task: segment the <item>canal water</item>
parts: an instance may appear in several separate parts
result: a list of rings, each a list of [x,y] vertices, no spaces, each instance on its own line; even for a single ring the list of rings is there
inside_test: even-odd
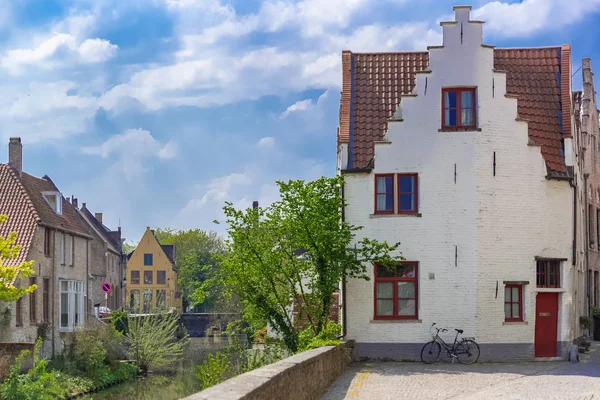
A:
[[[145,377],[129,382],[123,383],[97,393],[90,394],[79,398],[81,399],[92,400],[173,400],[180,399],[200,391],[201,387],[198,380],[194,375],[194,369],[189,370],[167,375],[151,374]]]

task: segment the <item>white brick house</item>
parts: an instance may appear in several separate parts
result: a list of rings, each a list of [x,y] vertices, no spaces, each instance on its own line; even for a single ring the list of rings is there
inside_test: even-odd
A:
[[[407,262],[391,277],[369,264],[372,280],[348,280],[345,285],[343,319],[346,339],[356,340],[356,357],[419,359],[421,346],[430,339],[429,328],[433,322],[449,328],[461,328],[481,344],[481,360],[524,359],[568,356],[573,341],[580,336],[579,315],[587,315],[583,300],[585,269],[583,257],[584,206],[579,193],[583,183],[576,152],[578,137],[574,137],[571,97],[571,63],[569,46],[528,49],[497,49],[482,43],[483,22],[470,20],[470,7],[455,7],[455,21],[441,23],[443,30],[443,45],[429,47],[426,53],[342,53],[343,83],[338,140],[338,171],[346,176],[344,220],[363,227],[357,236],[402,243],[401,251]]]

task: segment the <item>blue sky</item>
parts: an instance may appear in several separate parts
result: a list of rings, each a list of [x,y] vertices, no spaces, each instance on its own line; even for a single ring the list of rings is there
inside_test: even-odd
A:
[[[277,199],[276,180],[309,179],[335,174],[335,149],[341,75],[341,51],[416,51],[441,42],[440,20],[451,19],[453,2],[442,0],[220,0],[5,0],[0,3],[0,134],[6,150],[0,161],[6,162],[8,137],[21,135],[24,145],[24,168],[29,174],[51,176],[66,197],[74,195],[94,212],[103,212],[105,223],[114,229],[120,222],[127,240],[137,241],[146,226],[208,229],[223,233],[224,226],[211,221],[222,218],[221,209],[225,200],[246,208],[256,199],[265,205]],[[582,57],[591,57],[600,70],[600,49],[593,44],[600,35],[600,0],[552,0],[473,2],[473,18],[485,20],[485,42],[499,47],[573,45],[573,72],[579,68]],[[581,74],[574,75],[574,89],[581,87]]]

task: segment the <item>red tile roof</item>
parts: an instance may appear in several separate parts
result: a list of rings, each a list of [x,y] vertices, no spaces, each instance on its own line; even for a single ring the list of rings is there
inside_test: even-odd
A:
[[[387,121],[395,112],[400,104],[402,95],[411,93],[415,85],[417,72],[428,69],[429,52],[387,53],[353,53],[346,51],[342,55],[343,73],[339,142],[350,142],[351,152],[349,159],[349,168],[367,168],[374,156],[374,141],[382,140],[387,128]],[[570,114],[571,106],[570,83],[570,46],[543,48],[499,49],[494,50],[494,69],[505,71],[507,75],[507,94],[517,96],[519,118],[527,120],[529,125],[529,136],[534,143],[541,146],[542,154],[549,170],[565,174],[566,168],[561,154],[563,136],[571,136]]]
[[[52,191],[59,191],[50,178],[46,176],[42,178],[38,178],[23,172],[20,180],[36,210],[39,215],[42,224],[71,233],[86,237],[91,237],[85,225],[71,203],[62,196],[62,215],[57,214],[47,202],[42,194],[43,192]]]
[[[12,266],[17,265],[26,260],[31,242],[33,238],[39,217],[24,188],[21,184],[14,170],[8,164],[0,164],[0,214],[9,216],[8,219],[4,224],[0,224],[0,236],[6,239],[11,232],[18,232],[18,237],[15,244],[22,246],[21,250],[16,258],[12,259],[3,259],[2,263],[7,266]]]

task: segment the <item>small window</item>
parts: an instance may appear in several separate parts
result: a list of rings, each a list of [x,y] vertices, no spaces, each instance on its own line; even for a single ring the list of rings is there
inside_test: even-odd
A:
[[[443,128],[474,128],[476,124],[475,89],[476,88],[450,88],[442,90],[442,104],[443,106],[442,121]]]
[[[159,271],[161,270],[157,271],[157,284],[166,284],[166,271]]]
[[[50,258],[51,254],[51,232],[49,228],[44,228],[44,255]]]
[[[15,307],[16,307],[15,313],[16,317],[16,326],[21,326],[23,325],[22,306],[22,297],[16,301]]]
[[[49,322],[49,305],[50,285],[50,279],[48,278],[43,278],[43,318],[44,322]]]
[[[398,174],[398,213],[418,213],[418,174]]]
[[[505,298],[504,302],[505,320],[507,322],[516,322],[523,321],[523,294],[522,285],[505,285]]]
[[[375,213],[394,213],[394,183],[393,174],[388,174],[386,175],[376,175],[375,180]]]
[[[62,196],[60,192],[43,192],[42,194],[47,203],[48,203],[54,212],[59,215],[62,215]]]
[[[70,237],[70,253],[69,264],[70,266],[74,266],[75,254],[75,238],[72,234]]]
[[[36,300],[36,294],[37,290],[35,290],[29,295],[30,303],[29,309],[30,311],[30,322],[33,324],[37,323]],[[37,281],[36,277],[30,277],[29,280],[29,286],[36,285]]]
[[[151,285],[153,282],[153,271],[144,271],[144,284],[147,285]]]
[[[537,268],[536,284],[538,288],[561,288],[560,279],[560,261],[556,260],[538,260],[537,263]]]
[[[65,232],[61,233],[61,255],[61,264],[64,265],[65,265],[65,251],[66,253],[65,247],[66,241],[65,236]]]
[[[375,314],[374,319],[417,319],[418,315],[418,262],[403,262],[394,267],[387,267],[377,264],[375,266]]]
[[[156,290],[156,305],[157,309],[162,310],[166,309],[166,290],[164,289],[160,289]]]
[[[152,310],[152,294],[153,294],[151,289],[146,289],[148,290],[144,290],[143,301],[144,299],[143,308],[143,312],[146,313]]]
[[[153,254],[149,253],[151,254],[146,253],[148,254],[144,254],[144,264],[145,266],[149,266],[153,265]]]
[[[139,311],[140,307],[140,291],[138,290],[131,290],[130,293],[130,310],[134,312],[135,312]]]
[[[137,271],[131,271],[131,284],[140,284],[140,272],[139,270]]]

